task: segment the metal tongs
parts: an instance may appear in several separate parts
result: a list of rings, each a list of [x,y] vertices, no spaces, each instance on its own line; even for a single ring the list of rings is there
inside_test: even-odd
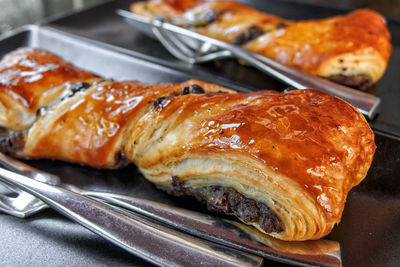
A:
[[[186,29],[169,22],[164,19],[144,17],[127,11],[118,9],[117,14],[123,17],[130,24],[139,30],[150,36],[159,40],[171,54],[181,60],[192,64],[199,63],[225,58],[235,58],[242,60],[286,84],[296,89],[315,88],[343,99],[358,108],[360,112],[370,119],[373,119],[379,111],[380,98],[357,90],[334,83],[322,78],[299,71],[256,53],[246,50],[239,46],[218,40]],[[181,20],[178,24],[182,24]]]
[[[211,266],[260,266],[263,258],[240,251],[235,250],[199,239],[187,235],[148,220],[133,213],[129,213],[70,190],[56,185],[52,185],[0,168],[0,180],[12,187],[23,190],[33,195],[55,210],[114,244],[139,257],[159,266],[197,266],[205,264]],[[8,203],[2,202],[6,207]]]

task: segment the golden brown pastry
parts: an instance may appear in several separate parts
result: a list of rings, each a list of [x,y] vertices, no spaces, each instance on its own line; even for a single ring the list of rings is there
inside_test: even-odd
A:
[[[0,126],[12,130],[21,130],[30,126],[35,120],[37,111],[39,107],[44,107],[55,104],[63,97],[72,93],[82,87],[88,87],[92,83],[100,79],[99,77],[91,73],[80,70],[71,65],[55,55],[42,50],[30,48],[21,48],[3,57],[0,63]]]
[[[147,179],[175,195],[190,194],[207,203],[209,208],[234,214],[242,220],[275,237],[287,240],[300,240],[320,238],[330,232],[335,223],[339,222],[348,191],[363,179],[371,163],[375,148],[373,134],[362,115],[353,107],[337,98],[312,89],[284,94],[268,92],[260,92],[249,94],[220,94],[188,95],[170,99],[163,105],[146,114],[132,130],[125,146],[125,155],[138,166]]]
[[[391,52],[390,34],[383,17],[374,11],[365,9],[358,10],[346,15],[323,19],[294,22],[282,19],[272,15],[260,12],[243,4],[232,1],[204,1],[200,0],[187,2],[183,0],[153,0],[145,2],[137,2],[131,5],[132,12],[148,17],[164,16],[172,20],[172,22],[202,34],[228,42],[238,44],[251,51],[258,53],[305,72],[323,77],[345,85],[366,89],[379,80],[385,71]],[[188,19],[195,21],[192,23],[182,23]]]
[[[147,85],[136,82],[121,82],[105,81],[97,83],[61,98],[59,102],[42,110],[31,127],[21,131],[9,131],[9,136],[0,140],[0,151],[24,158],[50,158],[84,164],[99,168],[115,168],[129,162],[135,163],[147,179],[162,189],[175,195],[190,195],[207,204],[209,209],[235,215],[241,220],[274,237],[285,240],[303,240],[320,238],[329,233],[340,220],[348,191],[364,178],[371,163],[375,149],[374,136],[365,119],[354,107],[340,99],[313,89],[299,90],[284,94],[270,91],[250,93],[237,93],[219,86],[194,80],[179,84],[163,84]],[[58,57],[48,57],[45,64],[51,64]]]
[[[62,102],[55,107],[47,110],[29,130],[24,148],[18,155],[31,158],[51,158],[84,164],[99,168],[116,168],[127,163],[123,153],[122,148],[126,142],[125,140],[131,129],[135,127],[136,121],[153,107],[155,101],[162,101],[164,97],[180,94],[183,88],[187,88],[188,92],[198,87],[201,92],[230,91],[219,86],[210,84],[195,80],[191,80],[181,84],[167,84],[147,85],[136,82],[119,82],[105,81],[89,88]]]

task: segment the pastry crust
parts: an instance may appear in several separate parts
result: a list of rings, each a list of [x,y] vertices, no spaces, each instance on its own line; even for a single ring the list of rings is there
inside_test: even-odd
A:
[[[148,85],[137,82],[117,82],[105,80],[66,97],[55,97],[60,100],[37,114],[37,118],[30,128],[19,132],[12,132],[7,140],[0,139],[0,151],[24,158],[50,158],[88,165],[98,168],[116,168],[129,162],[135,163],[147,179],[167,191],[196,196],[228,214],[234,214],[241,220],[274,237],[285,240],[299,240],[316,239],[327,235],[340,220],[348,191],[364,178],[372,161],[375,149],[374,136],[365,119],[354,107],[340,99],[313,89],[298,90],[286,93],[267,91],[246,94],[238,93],[220,86],[195,80],[191,80],[180,84],[160,84]],[[43,81],[49,81],[53,73],[43,73]],[[58,57],[48,57],[43,64],[51,64]],[[32,88],[26,86],[21,88],[29,93]]]
[[[12,130],[17,131],[25,129],[34,123],[36,117],[36,113],[39,107],[46,107],[56,103],[71,90],[71,86],[76,82],[92,83],[100,79],[97,75],[84,71],[78,69],[55,55],[42,50],[24,47],[14,51],[3,57],[0,63],[0,126]]]
[[[195,80],[191,80],[181,84],[168,84],[148,85],[137,82],[116,82],[106,81],[94,86],[83,92],[79,93],[49,110],[39,118],[37,122],[32,126],[26,139],[26,143],[23,151],[19,151],[16,155],[32,158],[51,158],[88,165],[99,168],[116,168],[127,163],[120,151],[125,143],[127,131],[134,127],[137,120],[152,108],[154,101],[158,98],[180,93],[183,88],[196,84],[201,85],[208,92],[222,91],[231,92],[221,87]]]
[[[184,0],[165,1],[157,1],[137,2],[131,5],[132,12],[145,16],[155,17],[161,15],[176,21],[180,21],[186,18],[203,18],[202,14],[214,12],[214,17],[197,25],[181,25],[199,33],[221,40],[242,45],[248,50],[258,53],[305,72],[327,78],[346,85],[362,89],[366,89],[379,80],[386,69],[391,52],[390,34],[386,26],[385,18],[372,10],[360,9],[346,15],[332,17],[327,19],[309,20],[295,22],[279,18],[269,14],[260,12],[243,4],[232,1],[195,1],[188,5],[186,11],[182,8],[176,9],[173,14],[164,11],[161,6],[172,9]]]
[[[243,195],[266,204],[277,213],[284,226],[284,231],[270,234],[275,237],[287,240],[300,240],[320,238],[330,232],[334,225],[339,222],[348,191],[365,177],[375,151],[374,136],[363,116],[353,107],[339,99],[312,89],[282,94],[267,92],[259,92],[250,94],[187,96],[172,99],[166,104],[145,115],[136,125],[132,131],[125,147],[125,153],[130,160],[140,167],[141,171],[151,182],[165,186],[173,183],[172,177],[177,177],[184,187],[197,187],[215,185],[233,188]],[[253,224],[261,230],[257,222]]]
[[[373,11],[364,9],[353,12],[347,15],[318,20],[301,21],[291,25],[287,28],[264,35],[246,45],[245,48],[275,59],[280,62],[312,74],[329,78],[338,74],[349,77],[360,75],[364,75],[374,83],[382,76],[386,68],[391,52],[390,35],[386,27],[383,17]]]

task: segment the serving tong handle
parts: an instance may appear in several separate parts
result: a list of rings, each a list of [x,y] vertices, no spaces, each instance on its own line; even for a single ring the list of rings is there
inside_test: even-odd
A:
[[[67,189],[58,186],[50,185],[10,171],[0,168],[0,181],[7,183],[31,194],[40,199],[57,211],[118,246],[144,259],[161,266],[197,266],[204,264],[211,266],[259,266],[262,262],[262,258],[206,242],[198,240],[162,226],[158,225],[133,214],[122,211],[88,197],[83,196]]]
[[[148,20],[142,18],[138,19],[138,15],[127,14],[127,12],[119,9],[117,13],[126,18],[133,19],[141,23],[149,23],[154,36],[163,44],[166,49],[179,59],[192,64],[205,62],[223,58],[232,57],[242,60],[253,66],[274,78],[296,89],[314,88],[336,96],[348,102],[356,107],[363,115],[372,120],[378,114],[381,101],[379,97],[338,84],[330,81],[295,69],[280,63],[276,61],[238,46],[196,33],[168,22],[164,19],[156,18]],[[196,53],[187,53],[188,48],[197,49]],[[203,47],[210,47],[209,51],[204,51]]]

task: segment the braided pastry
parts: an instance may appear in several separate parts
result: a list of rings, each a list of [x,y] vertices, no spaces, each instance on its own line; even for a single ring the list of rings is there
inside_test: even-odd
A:
[[[7,55],[0,64],[0,96],[3,136],[0,140],[0,150],[17,157],[34,159],[45,158],[62,160],[102,168],[116,168],[131,162],[137,165],[145,177],[159,188],[177,196],[190,195],[207,204],[209,209],[235,215],[241,220],[276,238],[287,240],[303,240],[320,238],[329,233],[340,219],[348,191],[364,178],[371,163],[375,149],[374,136],[365,119],[354,107],[340,99],[313,89],[299,90],[286,93],[263,91],[252,93],[237,93],[219,86],[195,80],[191,80],[180,84],[160,84],[148,85],[137,82],[114,82],[77,69],[51,54],[37,49],[24,48]],[[51,92],[56,94],[51,102],[42,99]],[[13,99],[12,106],[2,99]],[[35,118],[21,122],[17,121],[27,117]],[[52,66],[52,70],[46,70],[46,66]],[[40,69],[40,76],[35,77]]]

